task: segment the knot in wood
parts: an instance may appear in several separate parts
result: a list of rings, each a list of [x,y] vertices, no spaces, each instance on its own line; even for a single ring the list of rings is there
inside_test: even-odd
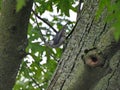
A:
[[[95,50],[91,50],[93,51],[89,51],[86,55],[85,54],[83,59],[85,63],[85,64],[91,67],[96,67],[103,66],[104,61],[102,57],[103,56],[96,52],[98,51]]]

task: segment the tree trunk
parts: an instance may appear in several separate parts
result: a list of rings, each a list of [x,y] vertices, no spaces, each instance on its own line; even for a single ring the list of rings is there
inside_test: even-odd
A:
[[[27,30],[30,14],[32,6],[33,0],[30,0],[26,2],[26,6],[25,6],[18,12],[16,12],[16,0],[2,0],[2,2],[0,14],[0,47],[0,90],[12,90],[12,88],[14,85],[17,73],[21,63],[23,57],[26,55],[25,50],[25,49],[27,45]]]
[[[49,85],[47,90],[120,90],[120,41],[118,42],[115,41],[113,36],[114,28],[110,28],[110,22],[105,22],[105,19],[107,15],[107,9],[104,9],[99,19],[95,19],[95,15],[98,7],[98,0],[86,0],[86,2],[84,2],[84,5],[82,10],[79,14],[79,16],[77,24],[73,33],[61,58],[60,62],[59,62],[55,73]]]

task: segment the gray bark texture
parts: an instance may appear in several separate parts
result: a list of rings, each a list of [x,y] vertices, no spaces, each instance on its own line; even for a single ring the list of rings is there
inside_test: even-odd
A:
[[[71,37],[68,42],[67,46],[59,62],[55,73],[47,89],[48,90],[120,90],[120,41],[116,42],[113,35],[114,30],[115,29],[110,27],[112,23],[108,22],[104,22],[107,15],[107,9],[104,9],[99,19],[95,19],[95,15],[98,8],[98,6],[99,0],[84,0],[84,5],[82,10],[79,14],[78,21],[74,31],[73,32]]]
[[[21,63],[22,59],[26,54],[25,51],[25,49],[27,45],[27,30],[30,14],[32,6],[33,0],[27,0],[26,5],[18,12],[16,12],[16,0],[2,0],[1,8],[0,13],[0,90],[12,90],[13,85],[14,86],[17,73]]]

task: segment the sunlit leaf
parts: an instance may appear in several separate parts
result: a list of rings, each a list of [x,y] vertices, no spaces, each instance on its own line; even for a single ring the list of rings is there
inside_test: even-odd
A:
[[[27,0],[17,0],[16,9],[17,12],[21,10],[23,7],[24,5],[25,7],[26,1]]]

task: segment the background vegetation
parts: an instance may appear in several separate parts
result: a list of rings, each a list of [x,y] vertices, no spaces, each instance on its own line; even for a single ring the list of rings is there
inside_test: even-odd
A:
[[[44,21],[49,22],[49,24],[58,30],[60,30],[61,29],[63,25],[69,21],[68,17],[70,16],[70,10],[77,12],[77,7],[78,1],[76,0],[34,0],[33,9],[33,11],[36,13],[31,12],[31,16],[28,31],[28,40],[29,42],[26,51],[28,54],[26,58],[25,57],[22,63],[17,77],[16,83],[14,87],[14,90],[45,90],[57,65],[57,63],[59,60],[63,51],[62,46],[61,48],[53,49],[48,47],[44,45],[44,41],[42,41],[41,32],[43,33],[44,38],[48,41],[52,39],[53,38],[52,36],[56,33],[53,33],[53,29],[48,26],[47,25]],[[99,0],[100,2],[98,12],[96,12],[96,18],[99,17],[103,9],[107,9],[109,12],[108,17],[104,20],[111,22],[112,20],[116,20],[116,23],[113,24],[113,27],[116,28],[115,35],[116,40],[118,40],[120,35],[120,24],[119,26],[120,20],[120,1],[118,0],[115,1],[117,2],[113,4],[115,5],[111,5],[112,2],[109,0]],[[17,3],[16,8],[18,12],[25,6],[27,0],[17,0]],[[41,17],[43,16],[45,12],[53,12],[54,10],[55,8],[58,13],[57,15],[51,14],[51,17],[52,19],[45,17],[47,18],[41,18],[44,20],[39,20],[41,19],[37,17],[40,16]],[[71,21],[71,22],[68,27],[67,31],[70,32],[72,29],[74,22]],[[38,15],[39,16],[36,16],[35,13]]]
[[[55,28],[58,31],[62,28],[64,24],[65,24],[69,21],[70,11],[71,10],[75,12],[76,12],[77,5],[75,0],[34,0],[33,6],[33,10],[35,13],[32,12],[31,11],[31,16],[28,31],[28,39],[29,43],[27,48],[26,51],[28,54],[26,58],[25,57],[21,65],[17,78],[16,85],[14,86],[14,90],[45,90],[46,86],[47,88],[48,83],[51,78],[56,67],[63,50],[62,51],[62,47],[60,48],[53,49],[44,45],[44,41],[42,41],[41,33],[43,34],[44,38],[48,41],[52,39],[55,33],[52,28],[47,24],[49,24]],[[16,8],[18,12],[25,6],[26,0],[17,0],[17,4]],[[69,32],[71,29],[73,23],[72,20],[68,27],[67,31]],[[52,15],[48,15],[48,17],[42,18],[46,12],[50,12],[48,13]],[[53,11],[57,11],[58,15],[54,15]],[[49,16],[51,16],[51,18],[49,18]],[[36,14],[38,15],[36,16],[35,14]],[[42,20],[40,19],[41,17],[42,19]],[[45,20],[46,22],[43,21]]]

